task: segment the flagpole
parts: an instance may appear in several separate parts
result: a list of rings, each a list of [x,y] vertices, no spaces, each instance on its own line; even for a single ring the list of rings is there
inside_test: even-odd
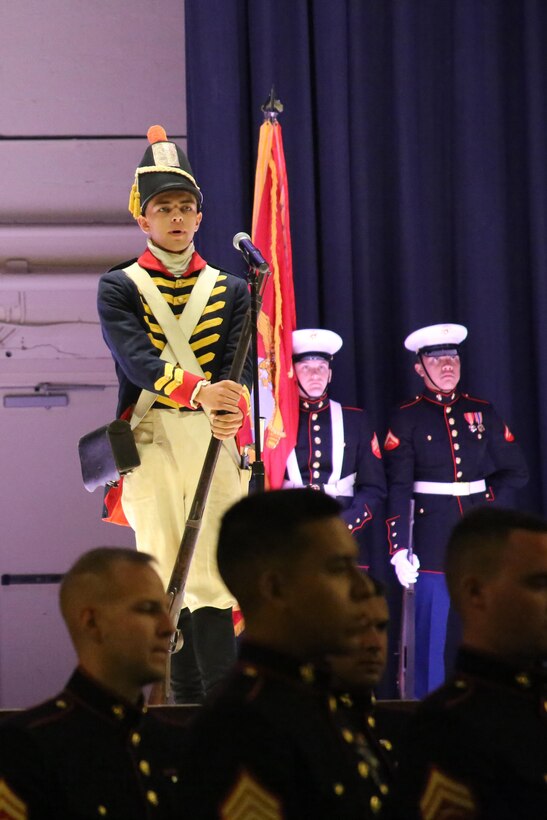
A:
[[[269,97],[261,107],[265,119],[260,128],[256,169],[252,229],[253,240],[262,250],[273,274],[265,293],[258,321],[258,343],[261,403],[267,410],[268,423],[265,430],[263,450],[266,483],[271,490],[283,486],[287,458],[295,445],[298,425],[298,392],[292,364],[292,333],[296,326],[296,315],[293,280],[290,228],[288,181],[283,147],[282,128],[278,118],[284,108],[272,87]],[[266,386],[271,392],[265,396]]]

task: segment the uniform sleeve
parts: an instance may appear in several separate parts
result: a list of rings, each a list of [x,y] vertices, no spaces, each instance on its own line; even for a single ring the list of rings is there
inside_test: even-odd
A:
[[[447,710],[435,711],[427,716],[414,716],[409,722],[409,727],[399,755],[399,764],[392,791],[395,796],[394,820],[445,820],[453,817],[459,820],[472,820],[482,815],[479,811],[479,799],[475,791],[472,774],[474,770],[479,771],[485,764],[478,751],[474,752],[468,737],[469,727],[462,729],[458,724],[457,717],[448,715]]]
[[[200,722],[189,733],[183,748],[180,809],[182,817],[188,817],[194,820],[216,820],[221,817],[304,817],[293,804],[294,796],[287,789],[287,772],[297,772],[298,768],[289,746],[271,724],[257,716],[245,716],[236,713],[230,718],[225,715],[208,727],[208,721]],[[238,806],[245,806],[246,813],[238,814]]]
[[[377,435],[372,429],[367,413],[359,410],[359,428],[354,467],[356,474],[352,504],[341,513],[343,518],[354,533],[370,522],[386,497],[386,482],[382,457]]]
[[[47,762],[41,750],[28,733],[17,727],[5,726],[0,729],[0,781],[4,781],[11,803],[17,805],[16,801],[22,802],[31,820],[50,820],[57,815],[53,810],[57,802],[52,798],[56,787],[55,780],[48,771]]]
[[[405,420],[402,413],[399,409],[392,416],[389,429],[384,444],[384,459],[386,471],[388,491],[387,514],[386,524],[390,556],[401,549],[408,547],[409,537],[410,503],[413,496],[413,492],[415,469],[415,457],[412,433],[412,427]]]
[[[201,377],[160,359],[160,351],[151,344],[142,319],[142,308],[137,288],[125,275],[117,271],[105,275],[100,279],[97,306],[104,339],[112,354],[116,363],[130,382],[138,387],[164,396],[189,408],[192,394]]]
[[[503,504],[508,504],[512,503],[511,492],[523,486],[528,482],[529,475],[527,466],[522,451],[510,429],[497,414],[494,408],[490,407],[490,416],[488,436],[488,448],[492,469],[486,478],[486,482],[493,496],[493,500]]]

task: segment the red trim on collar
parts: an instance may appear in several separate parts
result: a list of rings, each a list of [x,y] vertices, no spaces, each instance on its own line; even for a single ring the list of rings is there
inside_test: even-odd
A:
[[[175,278],[165,267],[158,258],[153,255],[148,247],[138,259],[138,264],[147,269],[159,272],[168,277]],[[189,266],[183,276],[186,277],[204,268],[206,263],[196,250],[193,254]]]

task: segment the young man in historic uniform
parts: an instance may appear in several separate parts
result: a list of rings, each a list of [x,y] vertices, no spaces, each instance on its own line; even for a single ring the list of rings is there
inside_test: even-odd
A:
[[[160,575],[167,587],[211,435],[223,440],[188,577],[182,621],[187,646],[172,659],[177,701],[199,701],[222,677],[236,656],[231,614],[234,600],[221,580],[216,565],[215,548],[220,516],[242,494],[238,450],[235,440],[248,416],[250,367],[246,366],[240,385],[228,376],[250,298],[245,280],[209,266],[194,247],[194,237],[201,224],[203,198],[185,153],[167,137],[163,128],[154,125],[148,133],[150,143],[137,170],[130,198],[130,210],[147,239],[147,247],[138,259],[118,265],[100,278],[98,308],[104,338],[114,358],[119,382],[118,416],[139,421],[133,430],[142,464],[106,497],[107,519],[129,524],[135,531],[137,548],[152,553],[158,561]],[[171,350],[173,334],[177,339],[176,351]],[[183,681],[176,671],[182,662]],[[179,327],[169,331],[174,319]]]

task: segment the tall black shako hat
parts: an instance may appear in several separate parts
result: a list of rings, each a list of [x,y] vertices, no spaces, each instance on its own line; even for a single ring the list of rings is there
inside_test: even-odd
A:
[[[163,126],[155,125],[149,128],[147,136],[150,143],[135,173],[135,180],[131,189],[128,208],[135,219],[144,213],[147,204],[152,197],[163,191],[175,189],[182,189],[188,191],[196,197],[199,212],[204,201],[200,190],[196,183],[189,161],[182,149],[173,142],[169,141]]]

